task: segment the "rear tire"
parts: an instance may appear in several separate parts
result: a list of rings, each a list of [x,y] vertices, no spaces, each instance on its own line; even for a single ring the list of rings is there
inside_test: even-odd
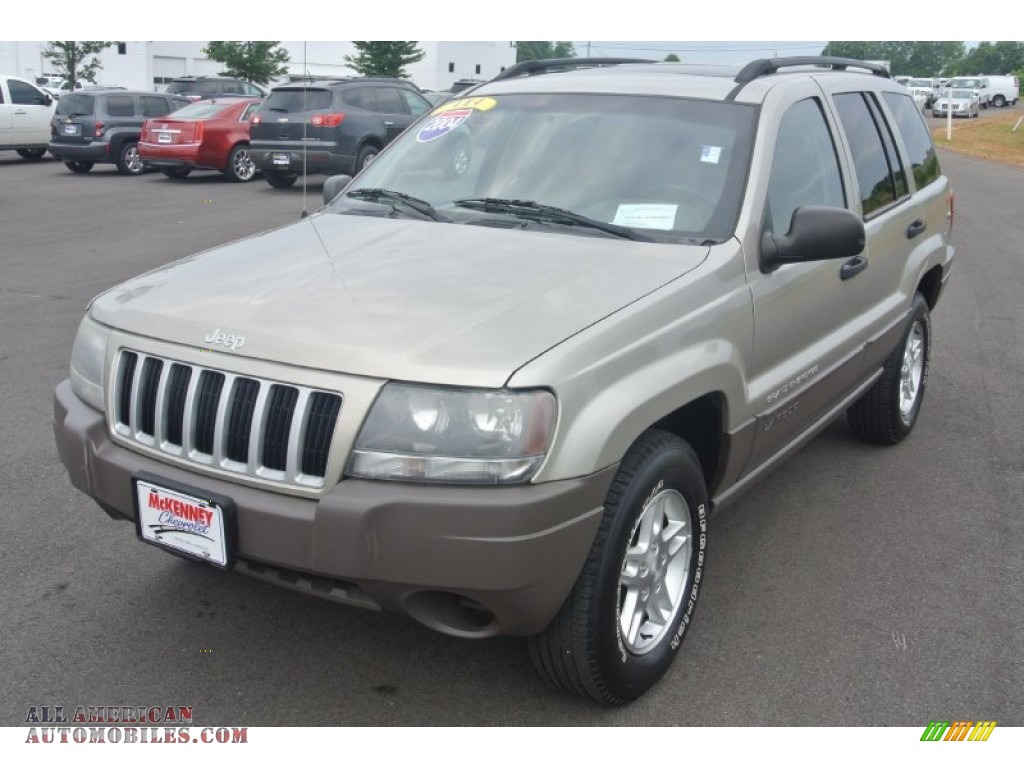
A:
[[[191,173],[192,169],[188,167],[182,168],[168,168],[161,171],[166,177],[177,180],[186,178]]]
[[[528,639],[530,656],[539,674],[560,690],[606,705],[622,705],[640,696],[662,677],[674,659],[692,619],[706,563],[708,493],[698,457],[686,442],[669,432],[649,430],[636,441],[623,459],[606,497],[603,516],[591,550],[574,587],[555,619],[541,634]]]
[[[1007,102],[1002,95],[998,95],[992,99],[992,106],[1000,108],[1005,107]]]
[[[249,146],[245,144],[239,144],[234,147],[230,153],[224,174],[227,179],[233,182],[243,183],[252,180],[256,174],[256,167],[249,150]]]
[[[928,304],[920,293],[915,293],[908,325],[899,343],[884,364],[882,376],[847,412],[850,427],[856,436],[866,441],[886,445],[893,445],[903,440],[912,431],[920,412],[929,374],[931,329]]]
[[[297,182],[298,174],[289,174],[277,171],[264,171],[264,178],[273,188],[288,188],[292,186]]]
[[[66,167],[74,173],[83,174],[89,172],[93,167],[95,163],[75,160],[65,161]]]
[[[119,149],[116,163],[119,172],[123,175],[130,175],[135,176],[140,175],[145,171],[145,166],[139,154],[137,142],[133,141],[126,141]]]
[[[27,160],[37,160],[42,158],[46,151],[46,148],[23,148],[16,150],[18,155]]]

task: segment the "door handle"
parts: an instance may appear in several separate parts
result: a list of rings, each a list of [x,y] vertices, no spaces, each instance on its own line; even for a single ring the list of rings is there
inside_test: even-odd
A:
[[[15,110],[14,113],[16,115],[24,115],[28,113],[24,110]]]
[[[906,233],[907,239],[912,239],[919,235],[926,230],[927,226],[926,222],[920,219],[917,219],[908,226]]]
[[[392,121],[384,121],[384,125],[388,127],[390,127],[394,125],[394,122]]]
[[[868,265],[868,261],[863,255],[858,255],[846,262],[841,269],[840,278],[844,281],[853,277],[867,269]]]

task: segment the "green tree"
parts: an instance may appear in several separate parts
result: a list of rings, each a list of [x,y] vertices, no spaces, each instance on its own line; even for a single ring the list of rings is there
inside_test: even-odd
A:
[[[680,58],[674,53],[670,53],[665,57],[664,61],[669,62],[680,62]]]
[[[344,56],[348,67],[365,76],[376,76],[402,78],[408,78],[410,74],[403,68],[407,65],[421,61],[426,53],[417,46],[417,41],[352,41],[358,52],[356,56]]]
[[[958,65],[958,74],[995,74],[1004,75],[1015,71],[1024,67],[1024,42],[1016,41],[1009,41],[989,42],[982,42],[968,53]]]
[[[517,62],[532,60],[569,58],[575,57],[576,53],[572,42],[566,41],[516,41],[516,58]]]
[[[96,55],[115,43],[108,41],[49,41],[43,49],[42,55],[52,63],[57,74],[65,78],[73,89],[76,82],[80,80],[95,82],[96,73],[103,67]]]
[[[290,59],[289,53],[278,45],[279,41],[211,41],[205,51],[210,59],[225,65],[221,75],[240,78],[261,85],[266,85],[273,79],[288,74],[286,65]]]
[[[837,56],[859,59],[889,61],[891,74],[924,77],[951,74],[965,54],[964,42],[947,41],[832,41],[822,50],[822,55]]]

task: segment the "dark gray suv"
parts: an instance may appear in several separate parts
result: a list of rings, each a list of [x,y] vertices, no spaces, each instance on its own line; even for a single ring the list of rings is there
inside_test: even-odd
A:
[[[140,91],[117,90],[80,91],[64,96],[59,102],[51,124],[50,152],[74,173],[87,173],[97,163],[114,163],[122,175],[139,175],[145,170],[145,165],[138,153],[138,144],[143,124],[148,118],[161,117],[189,104],[184,97]]]
[[[272,187],[290,187],[302,173],[355,174],[416,119],[431,109],[431,103],[413,86],[401,80],[378,78],[353,78],[342,80],[292,84],[274,88],[252,120],[251,149],[256,166]]]

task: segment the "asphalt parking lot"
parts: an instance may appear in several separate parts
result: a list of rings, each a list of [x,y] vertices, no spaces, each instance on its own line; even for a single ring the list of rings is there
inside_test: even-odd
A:
[[[1020,383],[1024,380],[1024,271],[1020,267],[1024,171],[943,152],[940,162],[956,187],[955,274],[933,317],[934,352],[924,411],[911,439],[885,450],[855,442],[842,419],[712,522],[708,577],[694,626],[672,671],[649,695],[625,709],[602,710],[552,692],[535,676],[521,641],[508,638],[473,643],[436,634],[409,620],[323,602],[244,577],[195,566],[138,543],[131,525],[112,521],[70,485],[55,452],[51,428],[52,389],[66,375],[73,334],[90,297],[121,280],[191,253],[296,220],[303,206],[302,187],[275,191],[262,181],[236,186],[211,173],[173,182],[156,173],[124,179],[109,165],[75,176],[54,160],[30,163],[0,152],[0,357],[4,396],[0,402],[3,555],[0,559],[0,725],[22,725],[30,705],[193,705],[197,725],[926,725],[930,720],[991,719],[1002,725],[1024,725],[1024,474]],[[313,177],[307,207],[317,208],[322,177]]]

